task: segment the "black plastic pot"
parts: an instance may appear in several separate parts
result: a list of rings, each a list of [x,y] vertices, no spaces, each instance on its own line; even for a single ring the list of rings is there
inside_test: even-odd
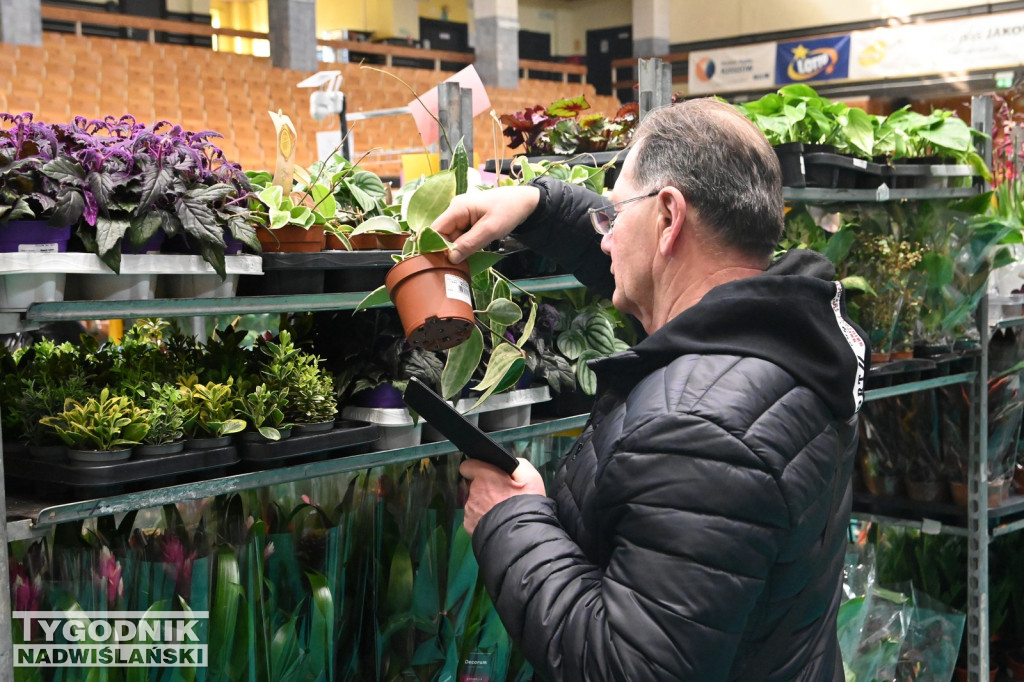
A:
[[[782,183],[784,187],[802,188],[806,186],[806,179],[803,155],[804,145],[799,142],[792,142],[773,146],[781,167]]]

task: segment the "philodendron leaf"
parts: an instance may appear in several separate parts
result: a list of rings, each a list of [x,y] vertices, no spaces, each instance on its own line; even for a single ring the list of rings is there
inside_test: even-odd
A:
[[[469,265],[471,278],[491,267],[501,259],[503,255],[498,253],[483,251],[478,251],[468,256],[466,260]]]
[[[507,298],[499,298],[493,300],[484,312],[490,319],[499,323],[507,327],[519,321],[522,317],[522,310],[519,305]]]
[[[350,235],[358,235],[368,233],[384,233],[397,234],[402,232],[402,228],[399,222],[393,218],[388,216],[376,216],[365,221],[356,227],[351,231]]]
[[[317,213],[329,219],[334,217],[337,209],[337,204],[335,199],[329,188],[320,184],[315,184],[310,189],[310,193],[315,203],[315,209]]]
[[[277,185],[270,185],[263,190],[256,196],[265,204],[271,208],[278,208],[281,206],[283,195],[283,189]]]
[[[370,307],[385,305],[391,302],[387,287],[383,285],[368,294],[355,308],[356,312]]]
[[[418,235],[418,246],[420,254],[441,252],[449,248],[450,244],[434,230],[426,226]]]
[[[481,359],[483,350],[483,337],[478,327],[474,326],[469,338],[461,344],[449,350],[447,360],[441,375],[441,381],[442,397],[447,400],[457,396],[464,386],[469,382]]]
[[[877,292],[873,289],[868,281],[862,276],[851,275],[846,277],[841,280],[843,287],[851,291],[863,292],[873,296],[877,296]]]
[[[410,198],[407,217],[407,221],[412,231],[417,233],[430,226],[443,211],[448,207],[455,195],[456,189],[456,183],[455,174],[451,171],[442,171],[427,178],[416,190]]]
[[[525,355],[522,350],[511,344],[503,343],[495,348],[492,352],[483,379],[472,390],[484,391],[473,407],[480,404],[500,387],[506,387],[515,383],[521,375],[525,364]],[[510,377],[514,378],[509,384]]]

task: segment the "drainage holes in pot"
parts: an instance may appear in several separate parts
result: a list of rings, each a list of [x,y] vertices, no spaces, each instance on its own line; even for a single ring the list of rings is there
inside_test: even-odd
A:
[[[468,339],[472,331],[473,323],[469,321],[457,318],[430,318],[407,338],[412,346],[430,351],[444,350],[455,346]]]

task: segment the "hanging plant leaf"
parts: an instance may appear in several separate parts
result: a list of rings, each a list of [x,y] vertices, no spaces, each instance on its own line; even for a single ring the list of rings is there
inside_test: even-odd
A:
[[[382,285],[371,292],[356,306],[355,310],[358,311],[371,307],[386,305],[391,302],[386,286]]]
[[[398,234],[402,232],[401,224],[394,218],[387,216],[376,216],[363,222],[351,231],[350,236],[371,233],[379,233]]]
[[[427,227],[422,230],[417,237],[418,249],[420,254],[433,253],[444,251],[448,249],[450,245],[444,238],[431,228]]]
[[[491,301],[487,308],[483,313],[492,320],[506,327],[516,323],[522,318],[522,310],[519,305],[508,298],[498,298]]]
[[[407,221],[412,231],[416,233],[430,226],[443,211],[448,207],[455,195],[456,185],[455,175],[450,171],[442,171],[425,179],[422,185],[414,192],[409,201]]]
[[[442,397],[447,400],[456,397],[469,382],[482,357],[483,349],[483,337],[479,328],[474,326],[469,338],[464,342],[448,351],[448,357],[441,375],[441,385]]]
[[[468,189],[468,169],[469,165],[467,152],[463,140],[460,139],[453,152],[451,168],[455,176],[456,184],[455,194],[458,195],[464,194]]]
[[[486,270],[491,267],[503,258],[503,254],[485,251],[478,251],[468,256],[466,260],[469,265],[471,278]]]

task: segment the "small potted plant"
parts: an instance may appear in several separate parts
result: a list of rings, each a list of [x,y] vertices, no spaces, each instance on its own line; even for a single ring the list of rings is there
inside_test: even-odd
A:
[[[272,176],[266,171],[248,173],[255,193],[250,201],[251,217],[259,226],[257,236],[264,252],[319,252],[325,247],[325,227],[334,215],[337,206],[329,186],[316,182],[301,189],[295,188],[287,192],[279,185],[272,184]]]
[[[232,397],[233,378],[229,378],[224,384],[212,382],[201,384],[196,376],[192,375],[183,381],[179,386],[183,396],[187,414],[184,429],[189,438],[189,446],[194,449],[208,449],[229,445],[231,434],[243,431],[246,425],[244,421],[237,418]]]
[[[248,428],[241,435],[243,439],[253,441],[278,441],[290,435],[291,427],[285,424],[284,417],[281,406],[286,404],[287,388],[272,390],[264,383],[260,383],[251,391],[242,394],[236,401],[235,412],[246,421]]]
[[[109,389],[103,388],[98,398],[90,397],[82,403],[68,399],[63,412],[41,419],[43,423],[52,427],[67,445],[69,459],[83,462],[100,463],[124,460],[130,457],[133,446],[138,445],[147,434],[150,427],[146,420],[147,410],[135,407],[129,398],[122,396],[111,396]]]
[[[178,386],[168,383],[162,384],[152,383],[145,401],[147,411],[146,420],[150,428],[141,444],[135,447],[135,456],[140,457],[149,457],[175,454],[182,451],[185,445],[184,434],[184,424],[186,417],[186,411],[183,405],[184,398]]]
[[[226,276],[224,256],[229,237],[258,250],[255,231],[248,216],[249,182],[238,166],[227,161],[222,151],[210,141],[218,133],[188,131],[165,120],[146,126],[129,115],[93,120],[76,117],[72,124],[54,126],[61,145],[60,153],[42,167],[42,172],[60,185],[55,216],[76,226],[76,233],[90,251],[95,253],[116,273],[120,272],[121,252],[146,252],[160,247],[150,240],[177,237],[191,243],[222,278]]]

